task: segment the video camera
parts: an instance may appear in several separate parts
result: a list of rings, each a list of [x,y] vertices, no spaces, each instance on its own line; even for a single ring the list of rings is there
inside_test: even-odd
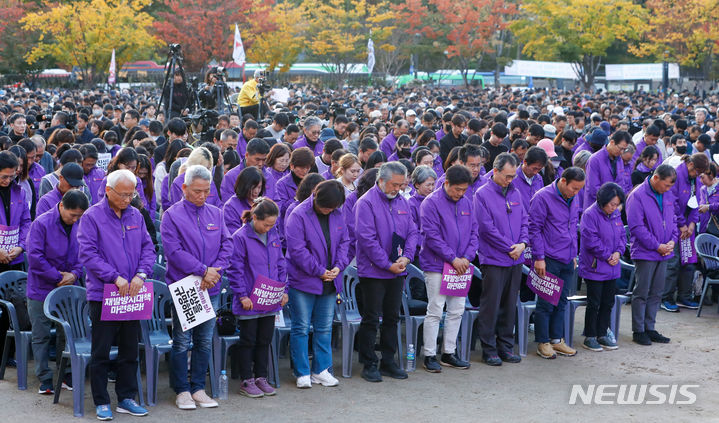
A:
[[[36,130],[39,126],[39,122],[51,122],[54,116],[53,110],[46,110],[43,114],[38,114],[35,118],[35,123],[31,127],[31,129]],[[67,116],[65,126],[67,129],[74,130],[77,123],[77,113],[72,113],[64,112]]]
[[[219,116],[218,111],[211,109],[200,109],[197,114],[189,115],[182,118],[188,126],[192,125],[196,128],[201,128],[200,135],[200,141],[204,143],[204,142],[208,141],[212,142]]]

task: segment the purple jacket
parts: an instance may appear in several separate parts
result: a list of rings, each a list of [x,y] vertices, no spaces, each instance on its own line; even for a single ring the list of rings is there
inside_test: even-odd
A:
[[[577,229],[579,217],[579,209],[578,194],[568,204],[558,191],[557,183],[556,181],[537,192],[531,202],[529,212],[529,225],[530,243],[533,260],[543,260],[548,257],[566,264],[573,260],[577,255]]]
[[[709,204],[709,211],[705,213],[699,213],[699,218],[700,222],[699,229],[700,233],[706,232],[710,220],[712,216],[719,217],[719,189],[715,189],[710,195],[706,186],[702,185],[700,191],[700,199],[699,204]]]
[[[620,211],[616,210],[611,216],[607,216],[595,201],[584,213],[581,220],[580,229],[581,238],[578,264],[579,268],[578,275],[584,278],[597,281],[613,281],[620,277],[621,269],[620,265],[611,266],[607,261],[615,251],[623,255],[626,248],[626,236]]]
[[[287,209],[293,201],[298,187],[295,183],[292,172],[279,179],[275,187],[275,196],[274,200],[278,205],[280,212],[277,223],[281,238],[285,240],[284,233],[284,228],[285,226],[284,221],[287,216]]]
[[[633,187],[631,180],[631,174],[633,170],[631,160],[629,164],[625,164],[622,159],[620,167],[622,174],[621,186],[627,195],[632,191]]]
[[[222,211],[216,207],[207,203],[200,208],[186,200],[182,199],[166,211],[162,220],[160,230],[167,261],[166,283],[169,285],[190,275],[204,276],[208,267],[221,267],[221,275],[229,266],[233,251],[230,235],[223,222]],[[214,287],[208,290],[209,295],[215,295],[220,292],[221,284],[217,283]]]
[[[411,262],[414,258],[419,239],[419,233],[412,218],[410,205],[402,196],[398,195],[390,201],[376,184],[358,200],[355,207],[355,236],[357,240],[357,267],[359,277],[382,279],[393,279],[400,276],[389,271],[393,263],[390,259],[393,242],[393,233],[406,240],[403,251],[399,252],[398,256],[405,257]]]
[[[476,255],[478,247],[477,220],[474,215],[472,205],[472,200],[466,195],[456,202],[452,201],[447,195],[443,187],[429,194],[420,206],[420,225],[422,240],[420,255],[420,267],[426,272],[442,272],[445,262],[450,263],[456,258],[465,258],[472,261]]]
[[[421,204],[426,197],[422,196],[415,192],[409,199],[408,201],[410,205],[410,212],[413,220],[418,229],[420,228],[419,209]]]
[[[298,205],[287,218],[285,237],[287,244],[288,278],[289,286],[295,289],[312,294],[321,295],[323,287],[320,277],[327,269],[336,267],[340,269],[340,273],[334,282],[337,293],[342,292],[342,273],[349,262],[347,255],[349,244],[348,234],[342,211],[338,209],[332,212],[329,216],[332,264],[327,264],[327,247],[323,233],[313,207],[314,195],[310,197]]]
[[[438,178],[444,175],[443,162],[442,164],[441,156],[438,155],[434,160],[433,163],[433,169],[437,175]]]
[[[293,150],[303,147],[307,147],[313,150],[313,154],[317,156],[321,155],[323,151],[324,143],[322,140],[318,139],[315,145],[314,149],[310,146],[305,136],[301,135],[293,145]]]
[[[239,131],[238,138],[237,151],[240,157],[244,160],[246,154],[246,150],[248,142],[249,141],[245,139],[243,131]]]
[[[37,301],[44,301],[48,293],[53,290],[62,279],[61,271],[73,273],[79,279],[82,274],[82,267],[78,260],[78,250],[77,231],[78,225],[73,225],[69,237],[61,222],[58,208],[54,207],[51,211],[40,216],[31,224],[27,242],[28,269],[27,284],[27,297]]]
[[[90,202],[92,206],[99,201],[98,191],[103,182],[105,178],[105,173],[102,169],[98,167],[94,167],[88,174],[84,175],[84,180],[86,184],[91,195]]]
[[[636,149],[635,153],[632,158],[632,162],[635,163],[639,160],[643,151],[647,146],[647,145],[643,137],[636,145]],[[661,165],[663,161],[663,157],[661,151],[657,145],[655,145],[659,151],[658,158],[657,162],[652,170],[656,169],[660,165]]]
[[[153,244],[140,211],[133,207],[129,207],[123,211],[120,219],[110,207],[107,199],[103,199],[87,210],[80,220],[78,231],[79,257],[80,263],[85,267],[87,274],[86,284],[88,301],[101,301],[103,297],[103,284],[113,284],[119,275],[130,281],[138,273],[152,274],[153,265],[156,257]]]
[[[630,250],[632,259],[656,261],[665,261],[673,257],[673,252],[666,256],[662,256],[656,251],[660,244],[672,241],[678,242],[678,228],[674,211],[674,196],[671,190],[662,195],[661,208],[655,193],[650,184],[650,177],[634,189],[627,199],[627,218],[630,234]]]
[[[692,209],[686,206],[693,193],[698,198],[701,185],[700,178],[696,177],[692,182],[690,179],[686,163],[682,163],[676,169],[677,177],[676,181],[671,190],[674,200],[674,212],[676,216],[676,222],[678,227],[685,226],[692,222],[697,223],[699,219],[698,209]]]
[[[522,170],[521,164],[517,169],[517,177],[512,184],[515,188],[519,191],[524,209],[528,212],[531,200],[537,192],[544,187],[542,177],[539,173],[533,177],[530,185],[526,180],[526,178]]]
[[[235,194],[223,205],[223,210],[224,222],[230,234],[234,234],[236,230],[243,226],[243,223],[241,217],[245,210],[250,210],[251,206],[246,199],[239,199]]]
[[[397,139],[391,130],[383,139],[380,144],[380,151],[384,152],[387,157],[390,157],[394,152]]]
[[[289,167],[285,172],[279,172],[274,169],[270,167],[264,167],[264,175],[266,180],[266,184],[265,195],[271,199],[275,200],[277,195],[276,192],[276,187],[278,180],[290,173]]]
[[[621,157],[617,157],[614,164],[615,171],[612,175],[609,153],[605,147],[592,155],[589,159],[586,166],[586,183],[584,187],[584,197],[583,206],[588,207],[596,201],[596,193],[602,185],[608,182],[616,182],[621,188],[623,185],[623,180],[624,174],[623,169],[624,165]]]
[[[25,194],[22,188],[15,182],[10,183],[10,222],[8,223],[5,213],[5,208],[0,206],[0,226],[8,226],[10,230],[19,229],[17,241],[17,246],[21,247],[23,250],[27,251],[26,243],[31,223],[30,212],[26,200]],[[21,254],[9,264],[15,264],[22,263],[24,259],[23,255]],[[0,230],[0,236],[2,236],[4,230]]]
[[[527,210],[524,206],[522,195],[512,182],[504,195],[502,188],[492,180],[477,191],[474,197],[474,208],[476,219],[478,223],[478,231],[479,245],[478,250],[479,262],[483,264],[506,267],[524,263],[523,254],[515,261],[508,254],[512,249],[512,245],[524,242],[529,246]]]
[[[356,255],[356,242],[355,229],[356,223],[355,212],[357,200],[357,191],[355,190],[346,197],[345,202],[342,207],[344,219],[347,226],[349,241],[350,241],[348,251],[348,261],[351,262]],[[297,200],[288,208],[288,215],[296,206]]]
[[[170,206],[175,204],[184,198],[184,195],[182,190],[182,186],[184,182],[184,173],[177,176],[173,182],[170,189]],[[205,202],[218,208],[222,208],[223,206],[220,196],[218,194],[216,186],[214,182],[210,182],[210,193]]]
[[[44,213],[53,208],[55,208],[62,199],[63,195],[62,195],[59,190],[57,185],[56,187],[41,197],[36,206],[36,216],[39,216]]]
[[[592,148],[589,143],[585,141],[585,142],[581,144],[577,143],[577,144],[572,156],[572,162],[573,162],[578,153],[582,151],[589,151],[590,153],[594,153],[593,149]]]
[[[233,234],[231,241],[234,246],[231,265],[228,269],[227,274],[233,294],[232,303],[232,310],[235,315],[256,315],[265,313],[252,310],[243,310],[240,299],[243,297],[249,297],[252,292],[255,281],[260,274],[276,281],[283,282],[287,281],[286,261],[283,255],[281,242],[278,231],[273,227],[267,234],[267,245],[263,243],[255,232],[251,224],[244,226]]]
[[[29,168],[28,172],[28,176],[32,181],[34,185],[36,196],[40,189],[40,185],[42,178],[46,173],[43,167],[38,163],[33,163],[33,165]]]
[[[240,172],[245,169],[245,164],[244,159],[240,164],[235,167],[231,169],[225,174],[221,183],[220,190],[220,195],[223,202],[227,202],[227,201],[236,194],[234,189],[236,181],[239,176]]]

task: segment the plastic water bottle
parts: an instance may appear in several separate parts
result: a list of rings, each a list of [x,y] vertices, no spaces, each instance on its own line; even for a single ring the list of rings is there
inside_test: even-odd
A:
[[[409,344],[406,357],[407,360],[406,369],[407,372],[411,372],[415,371],[416,367],[416,354],[414,344]]]
[[[219,399],[222,400],[228,400],[228,378],[226,372],[227,371],[222,369],[221,374],[219,381]]]

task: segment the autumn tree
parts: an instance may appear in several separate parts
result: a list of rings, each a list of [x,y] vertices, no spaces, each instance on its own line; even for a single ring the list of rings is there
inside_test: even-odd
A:
[[[220,62],[231,61],[232,54],[235,24],[238,24],[241,32],[249,30],[259,33],[272,28],[272,23],[266,18],[271,8],[267,7],[269,0],[162,0],[166,10],[157,13],[158,19],[154,24],[155,34],[167,44],[178,43],[182,45],[186,69],[192,71],[201,71],[213,60]],[[252,46],[252,42],[247,42],[244,47],[247,54]]]
[[[483,53],[494,51],[494,43],[507,25],[506,19],[517,12],[515,5],[503,0],[406,0],[397,7],[400,21],[408,23],[410,33],[419,33],[432,40],[434,47],[441,49],[448,59],[456,61],[466,86],[470,86],[466,75]]]
[[[704,72],[704,79],[707,80],[713,54],[719,39],[719,22],[715,19],[719,9],[719,3],[715,0],[647,0],[646,5],[649,12],[649,19],[644,26],[645,32],[637,44],[629,46],[629,52],[641,57],[650,57],[656,60],[669,60],[678,62],[682,66],[695,68],[702,67]]]
[[[305,47],[306,38],[304,29],[307,24],[308,11],[301,5],[297,6],[287,3],[279,3],[273,6],[266,5],[267,10],[267,20],[274,26],[269,29],[264,29],[254,26],[242,35],[244,41],[252,45],[251,49],[246,50],[247,57],[250,62],[267,64],[267,71],[271,72],[280,65],[279,72],[286,72],[295,63]]]
[[[630,0],[524,0],[521,6],[522,19],[512,23],[511,27],[519,41],[524,44],[523,52],[538,60],[563,60],[571,63],[585,89],[589,90],[593,87],[596,74],[607,51],[615,42],[635,40],[639,38],[646,24],[647,14],[644,8]]]
[[[341,78],[348,73],[351,64],[358,62],[366,62],[367,56],[367,42],[371,34],[376,50],[386,48],[386,41],[394,28],[395,13],[391,11],[388,3],[383,1],[371,3],[366,0],[305,0],[301,3],[308,13],[308,25],[306,29],[307,39],[306,50],[310,56],[322,62],[329,71]]]
[[[18,0],[2,0],[0,4],[0,72],[7,74],[22,74],[30,77],[53,63],[52,58],[48,57],[31,65],[25,60],[25,54],[38,42],[39,35],[33,32],[25,30],[20,22],[23,16],[37,7],[32,4],[25,4]]]
[[[57,4],[46,10],[27,14],[21,21],[26,30],[35,31],[40,34],[39,42],[27,53],[26,58],[29,64],[33,64],[48,56],[55,58],[58,62],[70,66],[78,66],[86,84],[99,80],[107,72],[112,52],[115,48],[118,70],[125,61],[149,56],[157,44],[157,40],[148,32],[154,19],[142,11],[152,0],[88,0],[64,4]]]

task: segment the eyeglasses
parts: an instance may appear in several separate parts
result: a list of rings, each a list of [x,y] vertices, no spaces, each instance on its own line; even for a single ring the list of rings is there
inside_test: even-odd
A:
[[[122,194],[118,192],[112,187],[110,187],[110,189],[123,199],[127,200],[131,200],[138,194],[135,192],[128,194]]]
[[[10,180],[16,177],[16,175],[14,174],[12,175],[0,175],[0,180],[5,181]]]

